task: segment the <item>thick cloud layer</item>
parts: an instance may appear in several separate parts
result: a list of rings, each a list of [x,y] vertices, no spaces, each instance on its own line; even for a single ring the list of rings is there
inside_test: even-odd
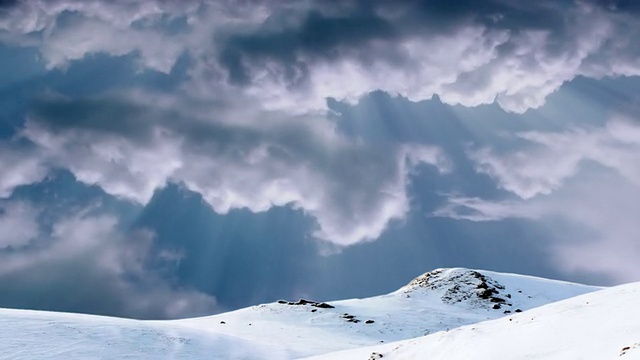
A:
[[[387,2],[383,1],[329,3],[320,1],[300,3],[284,1],[216,2],[126,1],[21,1],[7,8],[0,22],[4,42],[24,46],[38,46],[47,68],[63,68],[73,61],[94,53],[106,53],[116,56],[136,52],[141,66],[168,73],[181,55],[188,54],[191,60],[192,91],[209,94],[232,86],[257,97],[264,108],[300,111],[324,108],[325,97],[354,101],[371,91],[378,89],[405,96],[413,100],[429,99],[436,94],[445,102],[470,106],[496,102],[508,111],[521,112],[541,106],[548,95],[558,89],[561,84],[578,76],[634,75],[639,73],[638,48],[634,46],[640,27],[625,4],[580,1],[563,3],[546,1],[526,3],[507,1],[468,2],[452,4],[436,1]]]
[[[107,192],[145,203],[156,189],[171,179],[201,193],[218,213],[242,206],[260,212],[274,205],[293,204],[318,220],[316,237],[344,245],[378,237],[392,219],[402,218],[408,209],[405,187],[410,168],[425,162],[447,169],[438,149],[408,144],[389,149],[340,136],[327,113],[326,98],[353,101],[378,88],[416,101],[438,95],[444,102],[469,106],[496,102],[509,111],[522,112],[542,105],[547,95],[575,76],[631,75],[638,73],[637,50],[630,45],[640,30],[630,14],[584,2],[561,4],[546,1],[526,5],[495,1],[454,6],[438,2],[345,2],[338,5],[322,2],[186,2],[24,1],[6,7],[0,20],[2,40],[9,45],[38,48],[47,69],[67,69],[71,63],[99,53],[117,57],[135,53],[141,71],[146,69],[169,74],[181,58],[188,59],[180,90],[166,95],[127,90],[132,100],[113,99],[113,95],[77,100],[47,94],[17,139],[27,139],[37,146],[26,155],[12,150],[3,155],[13,171],[0,177],[0,189],[5,196],[17,185],[38,181],[50,166],[69,168],[81,181],[102,186]]]
[[[589,3],[520,5],[498,2],[454,7],[438,2],[409,2],[393,5],[387,2],[345,3],[338,7],[320,1],[302,4],[283,2],[187,2],[178,6],[175,2],[25,1],[7,7],[0,21],[3,40],[10,45],[38,47],[47,68],[67,68],[70,62],[101,52],[114,56],[136,53],[141,67],[169,73],[182,55],[189,58],[188,77],[180,92],[169,97],[138,96],[140,104],[111,103],[109,99],[66,104],[63,99],[34,115],[22,135],[39,146],[48,159],[39,162],[28,156],[20,160],[20,168],[0,178],[5,196],[14,186],[39,180],[47,164],[69,168],[81,181],[102,186],[110,193],[144,202],[169,179],[182,182],[202,194],[218,212],[241,206],[260,212],[274,205],[293,204],[315,217],[319,224],[318,237],[344,245],[378,237],[391,219],[401,218],[408,208],[404,187],[408,168],[419,161],[444,166],[437,150],[409,146],[386,150],[350,141],[336,134],[329,119],[308,114],[326,112],[325,97],[354,101],[377,88],[417,100],[437,94],[445,102],[469,106],[497,102],[505,109],[519,112],[542,105],[546,96],[577,75],[596,76],[637,73],[634,48],[625,46],[640,30],[626,13],[618,13]],[[166,109],[176,105],[179,124],[170,123],[171,110],[150,110],[150,102],[161,102]],[[191,100],[215,105],[202,107],[194,114],[181,114]],[[62,128],[53,134],[41,123],[60,125],[68,121],[83,128]],[[11,165],[16,154],[6,154]]]
[[[291,117],[281,113],[258,112],[248,109],[239,114],[224,112],[212,119],[198,119],[186,106],[174,103],[172,109],[153,108],[149,103],[135,103],[121,98],[69,100],[53,97],[42,101],[19,136],[33,143],[36,160],[26,157],[43,167],[62,167],[71,170],[78,179],[86,183],[99,185],[110,194],[134,200],[142,204],[148,201],[156,188],[161,187],[168,181],[184,183],[189,189],[201,193],[206,201],[219,213],[225,213],[234,208],[248,208],[255,212],[268,210],[272,206],[291,205],[304,211],[315,218],[319,226],[315,237],[342,245],[348,245],[364,240],[377,238],[391,220],[401,218],[408,210],[408,201],[405,188],[410,170],[421,164],[435,165],[442,171],[448,171],[448,162],[437,148],[420,145],[388,145],[383,147],[360,143],[337,133],[333,124],[325,118],[308,116]]]

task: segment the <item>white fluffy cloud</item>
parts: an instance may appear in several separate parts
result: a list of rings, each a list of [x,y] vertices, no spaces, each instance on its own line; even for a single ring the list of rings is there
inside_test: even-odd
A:
[[[606,127],[585,129],[579,128],[560,133],[526,132],[514,135],[528,144],[527,148],[507,154],[497,154],[486,148],[471,152],[470,157],[477,163],[477,170],[495,178],[499,186],[527,200],[541,194],[548,194],[561,187],[565,180],[575,175],[581,163],[591,161],[618,171],[622,176],[635,183],[640,184],[640,164],[637,159],[640,152],[640,130],[636,123],[622,117],[617,117],[609,122]]]
[[[40,158],[30,149],[23,149],[19,146],[11,141],[0,143],[0,162],[2,165],[2,170],[0,173],[0,198],[5,198],[10,196],[13,191],[17,186],[39,182],[46,176],[47,168],[42,162]]]
[[[640,126],[627,118],[615,117],[604,126],[578,129],[562,132],[529,132],[516,135],[525,142],[514,152],[502,154],[486,149],[472,155],[477,164],[477,169],[494,178],[498,186],[513,193],[517,198],[506,200],[490,200],[453,196],[431,215],[474,221],[496,221],[511,218],[519,218],[537,221],[552,230],[557,229],[551,251],[559,267],[571,272],[608,274],[617,282],[637,281],[640,276],[640,268],[636,260],[640,242],[640,228],[634,215],[640,211]]]
[[[234,208],[247,208],[256,212],[268,210],[272,206],[292,205],[315,218],[319,226],[315,234],[317,238],[343,245],[377,238],[392,220],[402,218],[409,209],[406,187],[410,171],[420,164],[434,165],[442,172],[448,171],[450,164],[438,148],[421,145],[364,144],[339,134],[331,121],[323,117],[311,116],[292,117],[288,114],[245,111],[239,118],[237,113],[222,115],[222,122],[202,121],[187,117],[194,114],[186,108],[182,114],[174,108],[172,112],[152,111],[142,117],[136,112],[122,115],[121,129],[105,132],[99,125],[58,127],[55,120],[46,120],[46,114],[33,115],[20,136],[34,143],[41,161],[48,165],[68,168],[80,181],[99,185],[110,194],[134,200],[143,204],[149,200],[154,190],[169,181],[182,183],[191,190],[199,192],[217,213],[225,213]]]

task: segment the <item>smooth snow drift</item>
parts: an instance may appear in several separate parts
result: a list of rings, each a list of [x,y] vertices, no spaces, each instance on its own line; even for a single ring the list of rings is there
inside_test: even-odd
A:
[[[461,326],[506,316],[518,316],[518,312],[601,289],[595,287],[518,275],[455,268],[434,270],[415,279],[408,285],[390,294],[364,299],[343,300],[326,303],[284,301],[256,306],[214,316],[170,321],[141,321],[75,314],[12,310],[0,310],[0,359],[61,359],[112,358],[144,359],[157,358],[206,359],[287,359],[311,356],[414,338],[444,330],[450,333]],[[338,358],[355,359],[338,354],[332,354]],[[366,350],[366,358],[375,350]],[[389,352],[391,348],[386,347],[382,350]]]

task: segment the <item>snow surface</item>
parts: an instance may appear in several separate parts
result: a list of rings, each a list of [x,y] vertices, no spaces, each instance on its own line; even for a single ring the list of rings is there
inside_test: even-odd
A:
[[[475,324],[414,339],[397,342],[374,347],[363,348],[327,354],[311,358],[320,360],[357,359],[427,359],[431,360],[538,359],[552,360],[591,359],[603,360],[612,359],[640,359],[640,308],[638,304],[640,297],[640,283],[632,283],[611,288],[576,297],[498,319]]]
[[[434,270],[415,279],[408,285],[390,294],[364,299],[354,299],[328,302],[333,308],[316,307],[312,304],[296,305],[292,302],[264,304],[214,316],[170,321],[142,321],[76,314],[0,309],[0,359],[91,359],[114,358],[143,359],[290,359],[331,353],[342,350],[367,347],[378,344],[388,344],[380,350],[405,358],[411,358],[410,345],[403,345],[394,352],[388,343],[433,334],[423,339],[459,332],[458,327],[500,317],[521,318],[522,314],[516,314],[517,309],[525,310],[601,289],[596,287],[512,274],[454,268]],[[332,353],[332,358],[348,359],[367,358],[374,350],[366,348],[354,356]]]

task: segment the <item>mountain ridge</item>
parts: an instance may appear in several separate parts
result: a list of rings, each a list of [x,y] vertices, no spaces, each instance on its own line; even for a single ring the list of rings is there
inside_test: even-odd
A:
[[[285,301],[258,305],[221,314],[196,318],[165,321],[142,321],[85,315],[17,310],[0,310],[0,335],[5,340],[0,346],[0,353],[7,354],[13,349],[20,349],[20,353],[32,355],[24,357],[0,357],[9,359],[30,358],[56,359],[60,358],[73,359],[76,353],[95,358],[107,358],[122,354],[132,358],[155,358],[214,359],[287,359],[311,356],[409,339],[501,317],[519,311],[525,311],[551,302],[602,289],[597,287],[526,276],[460,268],[435,269],[421,275],[394,292],[369,298],[318,302],[313,300]],[[25,341],[19,334],[32,335],[37,327],[41,343]],[[48,347],[57,348],[64,352],[47,357],[42,357]]]

